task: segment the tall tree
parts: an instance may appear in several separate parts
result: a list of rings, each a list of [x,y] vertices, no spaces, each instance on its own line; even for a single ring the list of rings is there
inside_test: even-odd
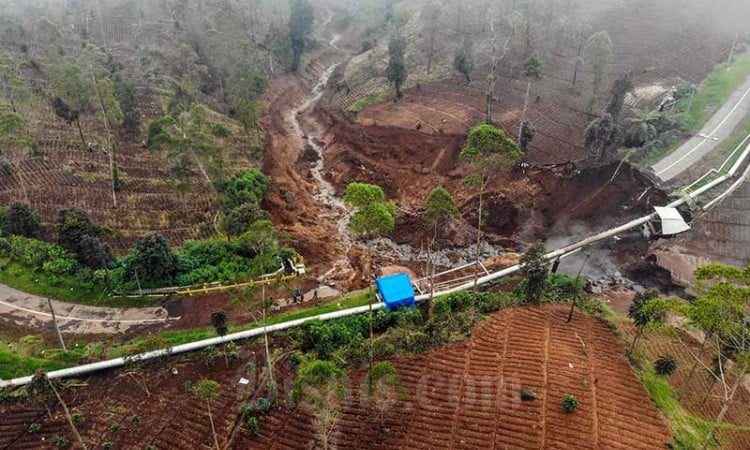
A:
[[[593,114],[593,110],[603,85],[606,81],[609,68],[614,56],[614,49],[612,41],[609,35],[606,31],[602,30],[590,36],[587,41],[583,50],[584,60],[590,67],[590,71],[592,75],[592,93],[588,111],[590,116]]]
[[[8,217],[10,232],[11,234],[23,236],[31,238],[39,238],[41,235],[41,228],[38,213],[24,203],[12,203],[8,211]]]
[[[344,196],[344,203],[348,206],[354,208],[355,212],[350,222],[350,229],[358,237],[365,240],[374,239],[390,233],[395,228],[395,221],[393,216],[395,212],[395,206],[393,202],[387,201],[383,189],[376,185],[355,182],[348,185]],[[370,365],[372,365],[374,340],[372,302],[372,293],[368,294],[369,302],[370,354]],[[373,253],[370,247],[366,245],[369,270],[372,271],[372,265]],[[370,280],[374,273],[365,274],[369,286],[373,285]]]
[[[211,407],[211,403],[219,398],[220,394],[220,385],[215,381],[208,379],[202,379],[193,387],[193,394],[199,401],[205,403],[208,412],[209,420],[214,442],[215,450],[221,450],[218,442],[218,438],[215,427]]]
[[[301,56],[306,47],[310,32],[311,32],[314,18],[314,11],[312,6],[308,0],[293,0],[291,4],[291,12],[289,22],[289,30],[293,55],[291,70],[296,73],[299,68]]]
[[[56,227],[58,244],[75,256],[78,261],[87,266],[96,269],[106,268],[111,259],[111,249],[100,240],[101,228],[93,223],[85,212],[71,208],[59,210]]]
[[[471,129],[465,146],[460,153],[460,159],[472,168],[474,173],[463,179],[466,185],[475,189],[478,193],[477,231],[476,246],[476,265],[474,277],[475,288],[478,279],[479,267],[481,255],[481,249],[483,217],[483,203],[485,191],[489,185],[501,171],[506,170],[521,160],[523,154],[513,140],[508,138],[503,131],[488,124],[482,124]]]
[[[628,316],[634,323],[637,330],[628,354],[632,354],[636,347],[638,341],[647,327],[650,325],[660,323],[666,318],[666,309],[660,304],[656,291],[651,290],[640,293],[637,293],[632,303],[629,307]]]
[[[430,193],[425,201],[424,210],[424,217],[425,221],[432,229],[432,234],[428,246],[428,261],[427,270],[429,281],[430,296],[428,301],[427,310],[427,320],[432,317],[433,304],[435,267],[433,253],[437,241],[440,228],[448,221],[459,215],[459,210],[456,205],[453,197],[447,190],[442,187],[436,187]]]
[[[467,86],[471,81],[471,76],[475,68],[474,55],[473,42],[469,34],[467,32],[464,36],[462,46],[458,48],[454,57],[454,68],[465,77]]]
[[[162,235],[155,233],[151,233],[143,236],[137,241],[127,258],[126,268],[129,274],[136,277],[140,282],[144,282],[152,284],[166,284],[171,283],[178,270],[178,262],[177,257],[172,251],[168,242]]]
[[[547,252],[544,244],[540,241],[531,246],[523,255],[521,259],[521,269],[525,277],[525,287],[524,289],[526,301],[532,304],[536,304],[540,302],[547,284],[548,270],[549,263],[544,256]]]
[[[401,89],[406,80],[408,75],[405,60],[406,40],[400,36],[394,36],[389,43],[389,61],[386,73],[388,81],[393,84],[396,90],[396,94],[397,98],[401,98],[402,94]]]
[[[262,74],[253,69],[246,69],[238,72],[230,76],[228,93],[230,102],[234,107],[236,116],[242,125],[245,133],[249,136],[251,130],[255,130],[257,137],[260,137],[258,126],[258,122],[260,118],[261,110],[260,99],[267,87],[267,80]]]

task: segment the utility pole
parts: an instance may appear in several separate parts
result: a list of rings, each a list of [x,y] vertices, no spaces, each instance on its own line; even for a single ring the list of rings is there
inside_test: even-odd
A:
[[[60,330],[58,325],[52,304],[50,299],[48,297],[47,299],[48,305],[50,309],[53,321],[54,326],[56,330],[58,336],[63,352],[67,352],[65,344]]]

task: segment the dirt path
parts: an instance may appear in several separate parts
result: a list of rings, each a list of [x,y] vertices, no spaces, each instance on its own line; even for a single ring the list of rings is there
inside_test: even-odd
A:
[[[88,334],[115,334],[124,333],[135,327],[147,325],[164,325],[179,319],[179,317],[170,317],[166,309],[162,307],[138,308],[124,309],[78,305],[52,300],[52,305],[61,331],[65,333]],[[53,323],[47,299],[22,292],[4,285],[0,285],[0,322],[10,323],[30,329],[40,328],[52,329]]]

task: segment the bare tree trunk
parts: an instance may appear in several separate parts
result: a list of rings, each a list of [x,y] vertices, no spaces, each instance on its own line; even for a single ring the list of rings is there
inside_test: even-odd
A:
[[[523,136],[524,124],[527,120],[527,113],[529,101],[531,81],[527,83],[527,89],[524,100],[524,107],[522,112],[521,119],[519,122],[519,129],[517,141],[518,146],[521,147],[522,137]]]
[[[480,188],[479,197],[477,228],[476,251],[476,255],[474,275],[474,284],[473,289],[476,293],[476,290],[478,285],[479,269],[481,254],[482,224],[483,204],[483,197],[485,185],[485,181],[483,177],[481,181],[482,184]]]
[[[217,434],[216,432],[211,410],[210,403],[206,402],[209,418],[212,433],[214,441],[215,448],[216,450],[220,450],[220,446],[219,446]]]
[[[433,26],[431,30],[430,47],[428,58],[427,72],[428,76],[431,72],[432,61],[434,52],[435,31],[435,26]]]
[[[708,340],[708,335],[706,335],[701,346],[698,354],[692,366],[686,381],[683,384],[679,394],[677,398],[678,401],[682,400],[683,397],[688,390],[691,381],[699,362],[698,362],[703,354],[706,344]]]
[[[575,282],[576,291],[571,300],[571,307],[566,323],[572,322],[574,311],[579,294],[579,292],[577,288],[580,277],[587,261],[589,255],[587,254],[582,264],[576,277]]]
[[[270,385],[275,386],[275,381],[273,371],[273,365],[271,360],[266,320],[266,299],[265,284],[262,284],[262,306],[264,329],[263,333],[264,339],[265,354],[269,376],[269,381]]]
[[[637,331],[637,332],[635,336],[630,349],[628,353],[630,355],[632,355],[635,349],[637,343],[642,334],[642,328],[638,326]]]
[[[85,450],[87,449],[86,445],[83,439],[73,421],[72,416],[66,404],[50,379],[46,377],[47,382],[57,398],[63,408],[65,415],[71,429],[75,435],[81,446]]]
[[[726,397],[721,409],[702,447],[702,450],[707,450],[713,441],[717,430],[724,418],[724,417],[729,409],[739,387],[742,383],[746,370],[744,368],[737,374],[737,378],[728,396]]]
[[[496,51],[497,53],[496,44],[496,34],[494,24],[494,15],[491,9],[490,12],[490,27],[492,35],[491,41],[492,57],[490,70],[490,74],[488,78],[488,87],[486,97],[486,113],[485,122],[491,125],[493,116],[493,111],[494,93],[496,76],[497,62]]]
[[[80,119],[76,119],[77,129],[78,127],[79,134],[81,141],[82,145],[82,149],[86,149],[87,148],[85,140],[80,123]]]

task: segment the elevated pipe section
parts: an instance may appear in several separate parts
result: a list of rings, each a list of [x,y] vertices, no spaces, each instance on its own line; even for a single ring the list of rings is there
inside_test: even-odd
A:
[[[144,361],[197,350],[233,341],[257,337],[267,333],[289,329],[312,320],[330,320],[363,313],[383,308],[384,304],[379,303],[371,305],[363,306],[262,327],[179,345],[172,347],[114,359],[48,372],[47,376],[51,379],[81,376],[103,370],[121,367],[132,362]],[[546,254],[545,258],[550,261],[559,258],[563,258],[579,251],[584,247],[640,226],[656,218],[658,214],[652,213],[624,224]],[[707,192],[734,176],[744,161],[750,154],[750,144],[727,174],[720,177],[681,198],[669,203],[667,207],[677,207],[687,202],[687,198],[694,198]],[[440,292],[432,293],[433,298],[472,289],[518,272],[522,267],[518,264],[479,278],[476,283],[472,281]],[[32,375],[6,380],[0,380],[0,388],[19,387],[31,383]],[[414,298],[420,302],[430,298],[430,294],[423,294]]]

